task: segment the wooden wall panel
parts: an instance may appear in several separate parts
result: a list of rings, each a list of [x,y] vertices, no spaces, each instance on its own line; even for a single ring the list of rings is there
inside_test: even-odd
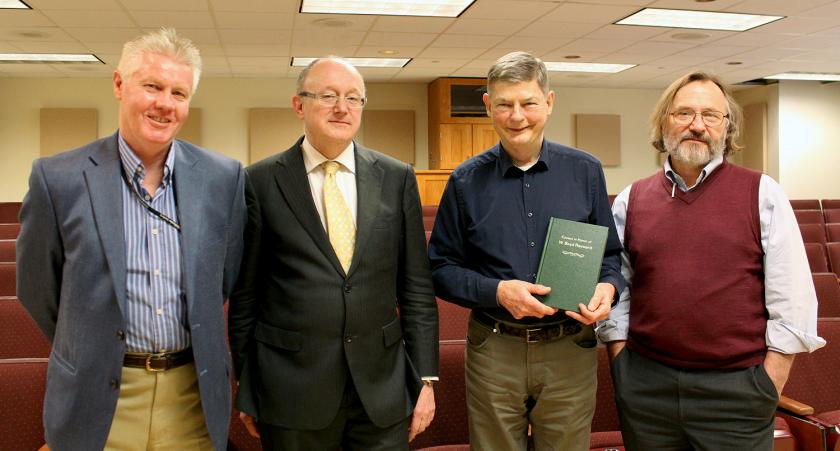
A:
[[[303,133],[303,123],[291,108],[251,108],[249,112],[249,163],[253,163],[289,148]]]
[[[621,116],[616,114],[575,114],[575,146],[596,156],[605,167],[621,165]]]
[[[90,143],[98,138],[98,111],[93,108],[41,108],[40,113],[40,156],[44,157],[49,156]]]
[[[363,114],[362,123],[363,145],[410,164],[415,164],[415,115],[413,110],[366,110]]]

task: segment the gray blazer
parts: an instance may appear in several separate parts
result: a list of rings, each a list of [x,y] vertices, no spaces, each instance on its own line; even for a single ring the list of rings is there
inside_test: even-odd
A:
[[[119,384],[125,350],[126,258],[121,190],[121,167],[116,134],[72,151],[35,161],[21,211],[21,230],[17,245],[17,293],[20,300],[52,344],[44,406],[44,423],[47,442],[53,451],[102,449],[107,439],[119,394]],[[184,287],[188,309],[188,320],[203,409],[208,430],[216,449],[225,449],[230,415],[229,355],[226,347],[223,304],[236,279],[242,252],[242,233],[246,219],[243,168],[237,162],[181,141],[175,164],[175,190],[179,211]]]
[[[326,427],[338,411],[346,384],[353,384],[372,422],[383,428],[409,416],[419,391],[420,376],[436,376],[438,368],[438,320],[427,257],[418,190],[414,173],[409,165],[356,145],[355,152],[358,205],[355,249],[350,267],[346,275],[332,248],[315,207],[305,169],[299,140],[291,149],[249,166],[246,193],[249,217],[241,275],[231,298],[229,332],[239,386],[236,406],[264,422],[292,429],[320,429]]]

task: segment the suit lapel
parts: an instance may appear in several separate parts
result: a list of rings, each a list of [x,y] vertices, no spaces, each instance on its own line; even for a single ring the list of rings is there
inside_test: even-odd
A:
[[[344,277],[344,272],[324,229],[315,206],[305,168],[301,146],[302,138],[296,145],[279,156],[275,178],[277,184],[293,213],[301,225],[311,237],[314,243],[329,260],[335,269]]]
[[[353,257],[348,275],[353,273],[363,255],[366,248],[365,244],[370,238],[375,220],[379,213],[379,208],[381,203],[382,189],[384,171],[377,163],[375,156],[372,152],[356,144],[355,149],[357,196],[357,232]]]
[[[117,142],[117,134],[104,141],[100,147],[92,152],[90,159],[93,165],[84,170],[84,175],[87,185],[97,232],[104,251],[115,289],[117,301],[124,315],[126,308],[126,265],[125,232],[123,219],[122,186],[121,167]]]
[[[206,177],[202,176],[199,161],[193,153],[185,146],[179,144],[176,152],[173,172],[177,207],[178,211],[178,221],[181,226],[180,240],[183,272],[182,276],[184,283],[188,311],[192,311],[195,296],[190,295],[196,292],[194,287],[202,285],[197,279],[203,276],[195,271],[203,231],[208,225],[204,223],[205,217],[201,212],[201,204],[198,199],[205,199],[207,191],[204,186],[209,182]]]

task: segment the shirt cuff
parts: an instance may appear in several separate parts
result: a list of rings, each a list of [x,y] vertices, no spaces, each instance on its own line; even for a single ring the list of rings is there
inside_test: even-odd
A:
[[[421,377],[421,380],[427,381],[425,380],[432,381],[438,381],[440,380],[438,376],[428,376],[424,377]]]
[[[611,319],[606,319],[606,320],[599,322],[596,328],[596,333],[598,340],[602,343],[606,343],[614,341],[623,341],[627,340],[628,334],[628,324]]]
[[[817,335],[806,332],[796,328],[782,320],[768,320],[766,331],[766,341],[768,349],[785,354],[793,354],[803,352],[812,352],[824,346],[827,342]]]
[[[500,307],[497,297],[497,292],[498,286],[501,280],[499,279],[486,278],[479,281],[479,306],[485,308],[496,308]]]

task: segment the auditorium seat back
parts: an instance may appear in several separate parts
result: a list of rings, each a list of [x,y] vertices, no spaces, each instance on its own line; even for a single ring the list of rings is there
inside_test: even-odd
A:
[[[836,208],[834,209],[830,209],[824,210],[824,218],[826,223],[840,223],[840,208]]]
[[[0,263],[15,263],[16,244],[16,240],[10,239],[0,239]]]
[[[830,272],[825,246],[819,243],[805,243],[805,248],[811,272],[814,273],[823,273]]]
[[[436,298],[438,307],[439,321],[439,340],[463,340],[466,338],[470,309]]]
[[[415,450],[446,446],[456,446],[452,448],[441,448],[456,450],[461,448],[456,447],[469,443],[469,433],[466,402],[465,373],[464,364],[465,340],[444,340],[439,343],[440,357],[439,382],[435,384],[435,390],[436,408],[435,417],[429,428],[415,439],[410,445],[411,450]]]
[[[821,210],[794,210],[794,213],[799,224],[824,224],[824,219],[823,214]]]
[[[31,359],[16,359],[0,360],[0,402],[4,406],[0,411],[0,450],[37,450],[45,443],[42,418],[44,396],[46,382],[47,358],[33,358]]]
[[[21,204],[20,202],[0,202],[0,223],[19,223],[19,212]]]
[[[800,222],[799,227],[804,243],[817,243],[826,244],[826,227],[822,224],[801,224]]]
[[[827,237],[826,237],[828,242],[840,242],[840,223],[829,223],[825,225],[825,230]]]
[[[49,357],[51,346],[34,321],[16,298],[10,297],[0,298],[0,359],[31,358],[45,358]]]
[[[19,233],[20,229],[20,223],[0,223],[0,239],[16,239]]]
[[[5,262],[7,263],[0,263],[0,296],[16,296],[16,267],[15,263]]]
[[[840,281],[840,242],[834,242],[826,244],[826,249],[831,269],[835,275]]]
[[[821,203],[822,207],[823,210],[832,209],[840,209],[840,199],[822,199]]]
[[[835,274],[831,273],[813,273],[812,276],[818,301],[818,317],[823,318],[832,317],[836,317],[840,318],[840,285]]]
[[[819,199],[791,199],[790,202],[791,205],[794,210],[821,210]]]

